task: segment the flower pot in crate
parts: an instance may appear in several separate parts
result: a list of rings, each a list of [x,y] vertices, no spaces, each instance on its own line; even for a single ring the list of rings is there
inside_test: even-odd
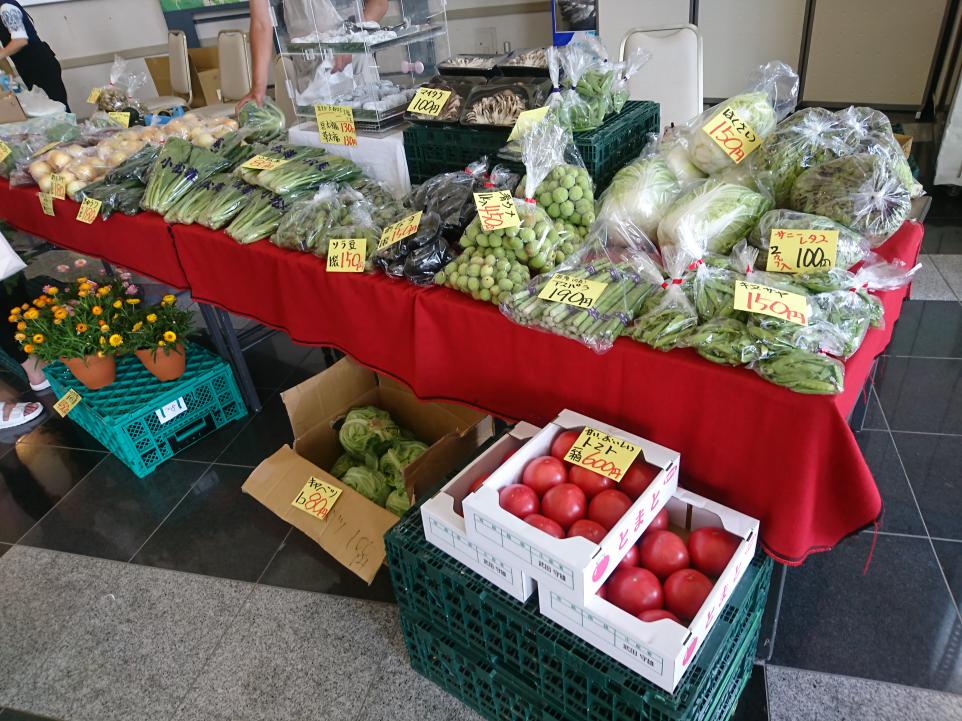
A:
[[[141,349],[134,352],[143,365],[154,377],[163,382],[175,380],[184,374],[186,365],[186,355],[183,345],[179,343],[174,347],[170,349]]]
[[[111,356],[100,356],[96,354],[78,358],[70,358],[62,357],[61,360],[74,376],[90,390],[97,390],[108,386],[114,382],[116,374],[115,358]]]

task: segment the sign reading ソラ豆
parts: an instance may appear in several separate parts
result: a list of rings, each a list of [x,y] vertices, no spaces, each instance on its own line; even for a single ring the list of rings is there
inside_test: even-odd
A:
[[[415,233],[418,229],[423,212],[418,210],[418,212],[404,218],[388,226],[383,230],[376,249],[381,250]]]
[[[608,284],[598,281],[583,279],[560,273],[558,273],[551,277],[539,294],[538,298],[562,303],[584,309],[590,309],[595,305]]]
[[[511,192],[507,190],[500,190],[477,193],[473,193],[482,229],[485,232],[520,226],[520,218]]]
[[[364,266],[366,255],[366,238],[356,238],[352,239],[330,239],[327,258],[327,272],[335,272],[360,273],[364,271]]]
[[[408,112],[435,117],[440,114],[453,91],[434,88],[421,87],[417,92],[407,108]]]
[[[803,326],[808,324],[809,308],[807,299],[801,295],[746,281],[736,281],[734,299],[734,310],[741,310],[777,318]]]
[[[769,253],[766,270],[775,272],[798,273],[829,270],[835,267],[839,234],[838,230],[792,229],[777,229],[771,229]]]
[[[703,130],[718,146],[727,155],[737,164],[741,162],[761,144],[761,140],[750,125],[740,118],[731,107],[727,105],[703,126]]]
[[[353,112],[351,107],[326,104],[315,104],[314,108],[320,141],[323,143],[350,146],[357,146],[357,141],[356,127],[354,121]]]
[[[342,490],[312,476],[309,480],[301,489],[290,505],[322,520],[326,520],[327,516],[342,493]]]
[[[640,453],[640,447],[624,439],[586,426],[566,455],[564,460],[607,477],[619,483],[628,469]]]

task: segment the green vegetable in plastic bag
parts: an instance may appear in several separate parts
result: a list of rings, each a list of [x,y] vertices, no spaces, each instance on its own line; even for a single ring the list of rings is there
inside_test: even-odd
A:
[[[768,381],[788,388],[799,393],[814,394],[836,394],[844,391],[844,365],[839,361],[821,353],[793,349],[774,357],[759,361],[755,367],[756,372]]]
[[[766,355],[765,351],[756,344],[755,338],[751,335],[745,322],[735,318],[719,317],[700,325],[682,341],[682,346],[695,348],[699,355],[712,362],[734,366],[743,365],[758,360]]]
[[[758,268],[766,268],[771,231],[775,229],[834,230],[839,232],[836,262],[836,268],[847,269],[864,260],[870,250],[870,243],[858,233],[828,217],[784,209],[775,209],[765,213],[748,235],[748,241],[760,251],[757,262]]]

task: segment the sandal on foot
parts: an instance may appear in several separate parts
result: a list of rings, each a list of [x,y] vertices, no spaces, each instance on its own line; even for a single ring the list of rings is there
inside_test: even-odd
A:
[[[28,403],[14,403],[12,409],[8,418],[3,418],[2,407],[0,407],[0,430],[16,427],[29,422],[40,416],[43,411],[43,405],[34,402]],[[31,412],[27,411],[27,405],[34,405],[35,409]],[[7,404],[0,404],[1,406]]]

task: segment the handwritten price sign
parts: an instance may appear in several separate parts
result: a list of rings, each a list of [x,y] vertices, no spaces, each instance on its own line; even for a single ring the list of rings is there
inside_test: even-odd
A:
[[[283,165],[290,161],[280,158],[273,158],[263,155],[256,155],[240,166],[243,168],[258,170],[272,170]]]
[[[543,119],[550,109],[545,105],[544,107],[526,111],[520,113],[510,134],[509,133],[508,141],[514,140],[515,138],[525,134],[538,122]]]
[[[97,217],[101,209],[102,201],[88,197],[83,200],[77,214],[75,219],[86,224],[92,224]]]
[[[738,117],[734,110],[730,106],[726,106],[703,126],[703,130],[719,147],[727,155],[737,164],[741,162],[761,144],[761,140],[750,125]]]
[[[314,108],[320,141],[329,144],[336,144],[348,146],[357,146],[357,134],[351,107],[325,104],[315,104]]]
[[[423,213],[420,211],[386,227],[383,231],[378,243],[377,250],[381,250],[413,234],[417,231]]]
[[[327,272],[335,272],[360,273],[364,271],[364,266],[366,255],[366,239],[362,238],[355,239],[330,239],[327,258]]]
[[[50,176],[51,184],[50,194],[55,198],[63,200],[66,196],[66,181],[62,174],[53,174]]]
[[[6,144],[0,140],[0,163],[4,160],[9,156],[12,151],[10,147]]]
[[[41,207],[44,214],[50,216],[55,216],[53,201],[53,195],[46,193],[39,193],[38,195]]]
[[[87,97],[86,102],[92,104],[97,102],[102,93],[102,89],[98,87],[94,87],[90,92]]]
[[[73,408],[81,401],[81,396],[73,389],[71,389],[53,405],[54,410],[62,417],[66,417]]]
[[[839,235],[839,230],[789,229],[772,229],[770,236],[770,246],[766,270],[775,272],[802,273],[828,270],[835,267]]]
[[[451,95],[453,91],[422,87],[418,90],[407,108],[408,112],[435,117],[440,114]]]
[[[511,192],[506,190],[474,193],[474,198],[483,232],[486,232],[520,226],[520,218]]]
[[[130,112],[118,112],[108,112],[108,116],[114,121],[120,125],[125,128],[129,127],[130,121]]]
[[[31,157],[36,157],[44,154],[56,147],[60,144],[59,141],[54,141],[45,145],[34,153]]]
[[[538,297],[549,301],[558,302],[584,309],[593,308],[608,284],[603,282],[581,279],[565,274],[557,273],[547,282]]]
[[[326,520],[330,511],[342,493],[341,489],[311,476],[290,505],[322,520]]]
[[[758,284],[738,280],[735,285],[734,305],[735,309],[774,317],[804,326],[808,324],[809,310],[808,301],[804,296]]]
[[[619,482],[640,453],[640,447],[624,439],[586,426],[566,455],[564,460]]]

